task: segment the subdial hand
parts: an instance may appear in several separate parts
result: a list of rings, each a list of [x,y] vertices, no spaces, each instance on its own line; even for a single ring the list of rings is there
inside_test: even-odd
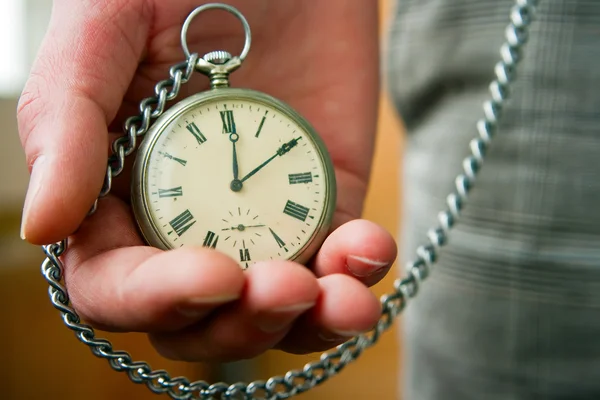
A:
[[[262,224],[256,225],[247,225],[239,224],[239,225],[228,228],[223,228],[222,231],[234,230],[243,231],[248,228],[255,228],[262,227],[266,226]]]
[[[279,149],[277,149],[276,153],[264,162],[254,169],[243,178],[242,177],[241,182],[244,182],[252,176],[258,172],[278,156],[282,156],[286,154],[299,143],[297,142],[302,138],[295,138],[288,142],[283,144]]]

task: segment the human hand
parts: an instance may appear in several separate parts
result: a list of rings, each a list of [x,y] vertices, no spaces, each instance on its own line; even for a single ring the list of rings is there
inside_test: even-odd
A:
[[[96,214],[85,217],[102,187],[109,143],[117,137],[125,117],[137,114],[139,100],[151,94],[155,83],[165,78],[169,67],[183,60],[179,37],[182,22],[198,2],[189,0],[170,2],[155,0],[55,0],[51,23],[18,106],[19,133],[32,174],[24,209],[22,235],[33,244],[48,244],[69,236],[69,248],[63,257],[66,282],[74,308],[89,323],[104,330],[148,332],[155,347],[166,357],[185,360],[229,360],[252,357],[272,347],[300,354],[334,346],[357,333],[371,329],[378,318],[381,305],[367,287],[383,278],[397,255],[393,238],[378,225],[359,219],[370,173],[378,92],[377,7],[371,0],[353,1],[340,0],[316,3],[269,0],[230,2],[247,17],[253,30],[253,50],[241,69],[232,76],[233,84],[265,92],[288,102],[312,123],[326,143],[334,162],[339,194],[331,233],[308,268],[292,262],[263,262],[243,272],[234,260],[211,249],[185,248],[166,252],[145,245],[137,231],[129,205],[129,168],[115,181],[111,194],[101,200]],[[191,48],[201,54],[214,48],[237,49],[241,42],[241,30],[226,12],[214,12],[212,18],[200,18],[191,28],[188,39]],[[206,79],[192,79],[180,92],[179,99],[207,88]]]

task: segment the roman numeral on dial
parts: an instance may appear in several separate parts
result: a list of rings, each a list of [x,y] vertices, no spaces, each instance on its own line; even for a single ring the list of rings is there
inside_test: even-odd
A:
[[[307,172],[303,173],[291,174],[288,175],[289,179],[289,184],[294,184],[311,183],[313,179],[312,174],[311,172]]]
[[[221,118],[223,127],[222,132],[223,133],[237,133],[236,131],[236,127],[233,112],[232,110],[227,110],[225,111],[220,111]]]
[[[203,242],[203,246],[215,249],[217,245],[218,239],[219,241],[219,236],[214,233],[215,232],[209,231],[208,232]]]
[[[183,166],[186,166],[187,162],[188,161],[175,157],[174,157],[171,159],[177,162]]]
[[[305,221],[307,217],[309,212],[309,208],[303,206],[292,201],[288,200],[284,209],[283,212],[288,215],[301,221]]]
[[[284,246],[286,246],[286,244],[270,227],[269,230],[274,238],[276,242],[280,248],[284,248],[285,251],[288,252],[288,249]]]
[[[260,134],[266,119],[266,117],[268,113],[268,111],[266,111],[264,116],[263,116],[258,128],[257,132],[254,136],[258,138]]]
[[[183,166],[186,166],[187,162],[188,161],[172,156],[171,154],[159,151],[159,155],[160,154],[167,158],[177,162]]]
[[[186,210],[180,214],[176,217],[169,223],[177,235],[180,236],[184,234],[188,229],[196,223],[195,219],[189,210]]]
[[[249,251],[249,249],[245,248],[241,249],[239,249],[240,259],[241,262],[247,262],[251,261],[251,257]]]
[[[190,123],[186,127],[190,133],[194,136],[200,146],[202,144],[207,140],[203,133],[202,133],[194,122]]]
[[[182,186],[174,188],[168,189],[158,189],[158,193],[160,198],[169,197],[176,197],[181,196],[183,195]]]

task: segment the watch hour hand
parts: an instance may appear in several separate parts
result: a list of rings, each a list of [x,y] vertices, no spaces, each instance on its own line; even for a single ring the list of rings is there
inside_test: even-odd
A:
[[[258,172],[278,156],[282,156],[289,152],[293,148],[298,144],[298,141],[302,138],[295,138],[288,142],[283,144],[281,147],[277,149],[276,153],[264,162],[254,169],[243,178],[242,177],[241,182],[244,182],[252,176]]]

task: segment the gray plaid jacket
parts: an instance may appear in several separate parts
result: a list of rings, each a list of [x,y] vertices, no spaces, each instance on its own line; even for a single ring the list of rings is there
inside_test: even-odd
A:
[[[556,399],[600,399],[600,0],[541,0],[510,102],[504,112],[502,124],[459,225],[455,228],[435,270],[407,309],[403,318],[404,352],[403,398],[407,400]],[[482,115],[481,103],[489,97],[488,91],[513,0],[399,0],[390,34],[387,68],[391,94],[408,130],[403,182],[402,257],[412,260],[416,247],[425,242],[427,228],[436,224],[437,212],[445,208],[445,196],[450,192],[471,138],[476,136],[475,123]]]

